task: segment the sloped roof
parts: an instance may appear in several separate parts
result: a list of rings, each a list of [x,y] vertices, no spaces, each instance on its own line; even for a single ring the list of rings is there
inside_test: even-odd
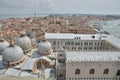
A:
[[[67,58],[66,62],[108,62],[119,61],[120,59],[120,52],[112,52],[105,51],[101,52],[66,52],[66,60]]]
[[[4,74],[4,75],[15,76],[19,76],[19,75],[21,71],[21,70],[14,69],[12,68],[8,68],[8,69]]]
[[[22,70],[31,70],[35,67],[34,66],[36,59],[27,59],[24,64],[22,68]]]

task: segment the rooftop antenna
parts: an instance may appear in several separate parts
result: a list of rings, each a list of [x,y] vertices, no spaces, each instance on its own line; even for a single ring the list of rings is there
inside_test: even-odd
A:
[[[34,17],[36,17],[36,11],[34,11]]]

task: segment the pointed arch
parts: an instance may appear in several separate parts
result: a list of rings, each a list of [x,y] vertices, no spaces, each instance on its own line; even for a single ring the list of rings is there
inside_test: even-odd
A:
[[[90,69],[89,74],[94,74],[95,73],[95,69],[91,68],[93,69]]]
[[[104,74],[109,74],[109,70],[110,69],[106,68],[103,73]]]
[[[119,76],[120,76],[120,70],[118,70],[116,75]]]
[[[76,69],[75,72],[76,75],[80,74],[80,69]]]

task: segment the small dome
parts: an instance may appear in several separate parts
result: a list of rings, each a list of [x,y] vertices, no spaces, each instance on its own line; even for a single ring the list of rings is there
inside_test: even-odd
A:
[[[32,32],[28,30],[27,32],[26,30],[26,34],[31,40],[31,44],[33,47],[37,45],[37,44],[36,40],[35,35],[32,34]]]
[[[57,51],[60,52],[64,52],[65,51],[63,47],[59,47]]]
[[[40,42],[38,45],[38,53],[42,55],[47,55],[51,53],[52,49],[51,44],[47,41],[42,41],[44,42]]]
[[[11,46],[7,48],[3,51],[3,62],[4,64],[8,64],[9,61],[9,64],[17,64],[24,60],[24,58],[25,58],[22,50],[19,46],[15,45],[13,46]]]
[[[16,40],[16,44],[22,48],[23,50],[27,50],[31,48],[32,47],[30,38],[26,36],[22,36]]]
[[[48,58],[50,57],[42,56],[39,58],[37,59],[40,60],[45,60],[49,62],[50,62],[52,61]]]
[[[1,40],[0,41],[0,55],[2,51],[9,46],[9,43],[7,41]]]

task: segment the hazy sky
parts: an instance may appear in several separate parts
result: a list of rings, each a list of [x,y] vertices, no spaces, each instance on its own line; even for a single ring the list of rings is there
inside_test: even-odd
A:
[[[84,13],[88,14],[86,13],[102,14],[120,14],[120,0],[0,0],[0,13],[21,13],[19,14],[24,13],[33,13],[35,11],[42,14],[43,13]]]

